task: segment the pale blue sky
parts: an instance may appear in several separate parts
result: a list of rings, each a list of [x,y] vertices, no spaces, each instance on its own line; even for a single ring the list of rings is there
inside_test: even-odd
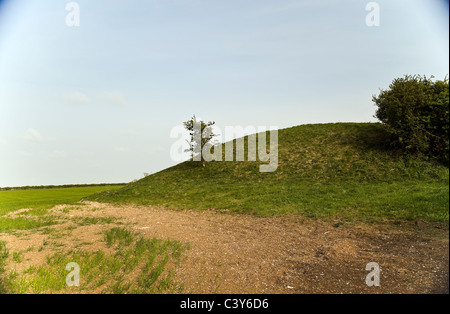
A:
[[[374,108],[371,97],[397,77],[407,74],[427,74],[442,80],[449,71],[448,1],[430,0],[390,0],[376,1],[380,7],[380,27],[368,27],[365,22],[367,1],[357,0],[116,0],[76,1],[80,7],[80,27],[66,27],[66,1],[30,0],[0,0],[0,186],[114,182],[126,182],[142,177],[143,172],[156,172],[174,164],[169,155],[170,147],[175,140],[169,137],[172,128],[196,114],[206,120],[215,120],[219,127],[238,125],[275,126],[282,128],[308,123],[373,121]]]

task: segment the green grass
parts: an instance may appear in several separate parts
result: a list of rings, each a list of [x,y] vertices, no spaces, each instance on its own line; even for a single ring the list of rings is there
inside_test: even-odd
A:
[[[16,263],[21,263],[23,260],[23,252],[14,252],[13,255],[13,261]]]
[[[105,232],[105,241],[108,247],[112,246],[113,244],[118,243],[119,246],[126,246],[130,245],[133,241],[134,238],[132,233],[129,231],[125,229],[116,227],[109,230],[109,231]]]
[[[41,218],[35,219],[25,218],[21,217],[13,218],[4,217],[0,217],[0,232],[6,232],[20,230],[26,230],[38,228],[46,226],[50,226],[57,223],[54,220],[48,217],[40,219]]]
[[[8,232],[16,230],[27,230],[52,225],[56,223],[55,217],[48,216],[48,210],[54,206],[60,204],[77,204],[81,198],[86,196],[92,193],[120,188],[120,186],[95,186],[93,187],[87,187],[44,189],[18,190],[10,191],[0,191],[0,232]],[[5,217],[6,214],[24,208],[31,208],[31,210],[24,212],[18,217]],[[78,223],[85,224],[91,224],[97,222],[87,218]],[[109,221],[100,221],[106,223]]]
[[[60,188],[48,189],[15,190],[13,191],[0,191],[0,216],[4,215],[9,212],[24,208],[43,209],[48,209],[59,204],[77,204],[80,200],[82,198],[93,193],[120,188],[122,186],[94,186],[92,187]]]
[[[71,219],[72,221],[80,226],[96,225],[107,224],[115,223],[117,219],[113,217],[76,217]]]
[[[209,162],[204,169],[200,163],[185,162],[119,189],[95,194],[85,199],[119,204],[162,205],[172,208],[204,210],[215,209],[265,216],[285,214],[298,214],[313,218],[368,221],[422,220],[449,224],[449,169],[442,165],[392,151],[385,146],[386,134],[381,124],[345,123],[341,124],[305,125],[279,131],[279,167],[275,173],[259,173],[259,162]]]
[[[181,293],[184,287],[174,280],[175,271],[173,267],[179,265],[182,254],[188,247],[180,242],[167,240],[145,239],[125,229],[114,228],[105,232],[105,240],[111,246],[115,244],[114,250],[111,254],[100,250],[93,252],[77,249],[66,252],[58,252],[48,257],[45,264],[38,266],[32,266],[20,274],[14,271],[3,277],[3,292],[18,294],[27,293],[44,293],[67,292],[94,291],[98,290],[102,293],[122,294],[127,293],[139,294],[160,293]],[[66,269],[66,265],[75,262],[80,266],[80,287],[67,287],[66,278],[69,273]],[[0,263],[9,256],[6,250],[2,255],[2,243],[0,243]]]

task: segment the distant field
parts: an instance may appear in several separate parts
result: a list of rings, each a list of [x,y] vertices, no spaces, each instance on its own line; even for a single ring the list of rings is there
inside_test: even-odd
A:
[[[9,212],[24,208],[43,209],[48,209],[59,204],[75,204],[79,202],[81,198],[82,198],[93,193],[121,188],[123,186],[92,186],[88,187],[64,188],[40,189],[24,190],[4,191],[0,191],[0,216],[7,214]]]

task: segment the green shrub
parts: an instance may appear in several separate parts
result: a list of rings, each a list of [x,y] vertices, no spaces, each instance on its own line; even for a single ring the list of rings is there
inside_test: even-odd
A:
[[[417,155],[421,155],[435,159],[449,166],[449,84],[448,79],[433,81],[432,78],[423,77],[418,75],[412,76],[407,75],[403,78],[398,78],[393,81],[388,90],[381,90],[379,97],[374,96],[373,100],[378,108],[375,116],[383,123],[385,124],[391,136],[391,144],[395,147]]]

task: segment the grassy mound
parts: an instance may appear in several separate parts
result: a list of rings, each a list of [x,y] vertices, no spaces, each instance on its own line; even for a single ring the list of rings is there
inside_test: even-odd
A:
[[[211,162],[204,167],[198,162],[185,162],[115,190],[103,192],[89,196],[87,200],[120,204],[159,205],[182,209],[217,209],[265,216],[292,213],[321,219],[362,220],[367,221],[424,220],[449,224],[449,169],[441,165],[412,157],[407,157],[391,150],[384,146],[386,134],[381,124],[342,123],[338,124],[306,125],[279,130],[279,167],[275,173],[259,173],[259,162]]]

